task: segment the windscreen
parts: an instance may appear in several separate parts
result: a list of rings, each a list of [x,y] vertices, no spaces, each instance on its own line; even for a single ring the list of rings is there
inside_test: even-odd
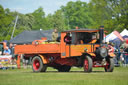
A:
[[[91,42],[93,40],[97,40],[98,41],[99,39],[99,33],[95,32],[90,32],[92,33],[86,32],[73,32],[71,33],[72,37],[72,44],[87,44]],[[98,42],[97,42],[97,43],[98,43]]]

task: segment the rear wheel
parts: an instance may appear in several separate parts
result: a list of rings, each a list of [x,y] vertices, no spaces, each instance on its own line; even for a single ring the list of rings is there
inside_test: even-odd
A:
[[[57,68],[59,72],[69,72],[71,68],[71,66],[63,65],[61,66],[58,68]]]
[[[108,60],[107,58],[107,65],[105,67],[105,72],[113,72],[114,68],[114,62],[113,58],[109,58]]]
[[[91,57],[87,56],[86,57],[84,61],[84,64],[83,69],[84,67],[84,72],[92,72],[92,67],[93,65]]]
[[[47,68],[47,66],[43,64],[43,62],[41,58],[39,56],[35,56],[32,60],[32,66],[33,72],[45,72]]]

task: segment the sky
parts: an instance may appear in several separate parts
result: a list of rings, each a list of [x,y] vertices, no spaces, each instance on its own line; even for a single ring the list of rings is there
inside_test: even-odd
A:
[[[50,13],[52,14],[57,10],[61,8],[59,7],[63,6],[61,5],[66,6],[66,4],[70,1],[78,1],[76,0],[0,0],[0,6],[1,4],[4,8],[8,8],[12,11],[16,11],[24,14],[29,13],[35,12],[33,11],[37,9],[41,6],[42,8],[43,6],[43,9],[46,15]],[[88,3],[90,1],[88,0],[80,0]]]

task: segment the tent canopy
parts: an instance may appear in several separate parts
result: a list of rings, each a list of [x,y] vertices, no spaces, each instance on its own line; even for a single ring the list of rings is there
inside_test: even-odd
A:
[[[122,36],[128,36],[128,30],[126,29],[125,29],[119,34]]]
[[[118,31],[114,31],[108,35],[103,39],[107,42],[108,42],[113,40],[117,38],[119,38],[122,42],[123,40],[123,39],[119,32]]]
[[[116,48],[120,48],[118,47],[123,43],[121,39],[118,37],[116,37],[116,38],[112,40],[111,38],[110,42],[114,43]],[[128,39],[128,30],[124,29],[120,34],[120,35],[124,40],[127,39]]]
[[[52,35],[53,30],[48,30],[44,31],[46,30],[42,30],[40,31],[25,31],[21,33],[12,39],[11,38],[10,43],[19,44],[28,44],[33,42],[31,41],[38,40],[39,40],[43,37],[47,37],[48,40],[50,40]]]

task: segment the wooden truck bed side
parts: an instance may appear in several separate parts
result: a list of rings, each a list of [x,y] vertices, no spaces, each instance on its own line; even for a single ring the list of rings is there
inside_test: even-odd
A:
[[[98,47],[100,46],[97,44],[98,45],[94,44],[96,45],[88,44],[80,44],[82,45],[78,44],[80,45],[69,45],[71,46],[67,45],[66,48],[66,56],[64,57],[63,58],[75,56],[81,56],[85,51],[85,47],[87,50],[86,52],[88,52],[88,54],[95,52],[97,46]]]
[[[15,48],[15,54],[38,54],[45,53],[43,54],[48,53],[60,53],[60,44],[56,43],[58,44],[41,44],[35,45],[37,44],[25,45],[16,45]]]

